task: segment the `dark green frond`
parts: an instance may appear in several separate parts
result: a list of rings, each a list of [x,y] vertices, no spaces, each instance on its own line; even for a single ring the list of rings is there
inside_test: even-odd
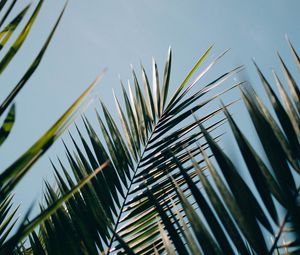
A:
[[[87,223],[86,229],[80,228],[77,235],[81,236],[88,230],[99,235],[100,241],[96,238],[94,243],[100,251],[105,252],[110,251],[123,253],[128,248],[139,254],[151,254],[155,249],[159,252],[164,250],[163,243],[167,243],[167,238],[161,239],[156,218],[163,217],[163,224],[167,229],[167,233],[173,235],[170,239],[175,247],[188,254],[183,241],[183,234],[177,238],[175,234],[180,224],[174,230],[171,226],[173,221],[179,222],[179,218],[174,213],[170,214],[166,211],[173,206],[167,196],[172,196],[172,203],[180,205],[181,198],[174,190],[166,173],[171,173],[186,196],[192,197],[186,186],[188,180],[197,183],[197,172],[189,161],[191,155],[198,158],[198,163],[203,162],[199,158],[201,154],[196,143],[199,142],[203,148],[207,148],[207,144],[203,142],[203,135],[197,128],[199,123],[208,123],[210,131],[216,141],[222,136],[219,130],[225,119],[217,116],[222,112],[222,108],[214,109],[203,116],[199,121],[192,118],[192,114],[201,110],[208,106],[217,98],[228,92],[237,85],[215,95],[210,95],[211,91],[241,69],[238,68],[221,75],[216,79],[199,89],[196,89],[196,84],[218,61],[225,53],[213,60],[190,84],[189,81],[207,56],[211,48],[209,48],[196,64],[185,80],[177,89],[173,97],[168,100],[172,55],[170,49],[164,69],[163,81],[161,82],[156,62],[153,59],[152,72],[152,90],[144,68],[142,66],[142,76],[143,90],[137,76],[136,72],[132,70],[133,82],[129,81],[127,92],[121,82],[121,89],[124,107],[114,94],[121,131],[114,116],[104,104],[100,102],[102,111],[95,111],[101,132],[101,136],[97,134],[88,120],[83,118],[88,139],[79,131],[79,136],[83,147],[79,146],[72,134],[72,139],[77,152],[72,154],[70,149],[66,147],[68,160],[74,176],[78,181],[96,168],[98,164],[106,159],[111,159],[111,165],[102,171],[102,175],[98,175],[82,192],[81,201],[91,217],[89,221],[94,222],[93,226]],[[71,225],[76,226],[78,221],[86,222],[79,210],[73,207],[68,216]],[[182,177],[178,165],[186,164],[187,176]],[[65,187],[63,180],[58,178],[58,187]],[[224,244],[229,252],[230,246],[225,240]],[[47,237],[48,247],[53,242]],[[101,217],[97,214],[98,210],[103,212]],[[219,241],[225,235],[217,237]],[[129,246],[125,247],[123,241]],[[59,231],[56,227],[53,231]],[[160,209],[163,204],[164,208]]]

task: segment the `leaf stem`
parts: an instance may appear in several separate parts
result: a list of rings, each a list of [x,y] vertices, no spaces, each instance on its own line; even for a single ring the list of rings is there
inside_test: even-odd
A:
[[[128,188],[124,199],[121,207],[120,208],[119,214],[116,221],[115,225],[113,229],[112,238],[111,236],[110,242],[107,249],[107,253],[105,254],[109,255],[110,254],[110,250],[115,239],[115,235],[119,224],[120,223],[120,219],[123,213],[123,210],[129,194],[130,193],[133,182],[139,168],[140,163],[143,157],[149,143],[149,140],[150,142],[155,130],[158,123],[156,123],[145,146],[141,155],[138,162],[133,175],[130,181],[129,187]]]

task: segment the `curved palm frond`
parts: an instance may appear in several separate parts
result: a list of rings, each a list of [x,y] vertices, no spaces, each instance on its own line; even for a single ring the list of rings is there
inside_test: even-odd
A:
[[[161,238],[157,222],[157,218],[160,214],[149,199],[148,185],[152,185],[153,198],[161,205],[168,206],[170,202],[165,200],[172,187],[166,174],[168,171],[178,177],[179,187],[185,187],[186,180],[181,177],[177,166],[169,152],[171,148],[181,165],[189,162],[190,154],[196,157],[200,154],[196,142],[200,140],[203,135],[197,131],[199,122],[209,123],[209,130],[217,141],[221,135],[219,129],[225,119],[217,116],[222,110],[218,108],[206,114],[199,120],[194,120],[191,115],[208,106],[210,102],[231,89],[236,85],[216,95],[211,96],[209,92],[240,70],[240,67],[223,74],[216,79],[196,91],[191,90],[196,84],[218,61],[226,53],[223,53],[214,60],[190,82],[190,80],[211,50],[211,46],[198,61],[171,98],[168,100],[172,53],[169,50],[161,85],[157,65],[153,59],[152,69],[152,88],[143,66],[141,72],[144,89],[143,93],[136,74],[132,69],[133,83],[128,82],[128,93],[121,84],[126,113],[115,96],[115,100],[122,131],[118,128],[117,124],[103,102],[100,102],[103,115],[96,111],[97,118],[103,139],[99,138],[89,120],[83,116],[83,122],[88,135],[87,140],[77,128],[83,148],[71,137],[76,151],[72,153],[66,145],[66,152],[68,161],[76,180],[79,181],[104,162],[110,160],[111,164],[64,205],[61,209],[42,225],[38,234],[34,234],[31,239],[33,254],[36,249],[43,247],[45,254],[98,254],[99,250],[104,253],[123,252],[133,254],[149,254],[161,248],[166,241]],[[48,184],[45,198],[48,206],[75,185],[64,165],[59,161],[63,174],[53,164],[59,189],[58,193]],[[191,164],[188,164],[188,175],[193,179],[197,175]],[[178,205],[179,197],[173,196],[174,203]],[[63,246],[58,244],[62,237],[66,241]],[[201,144],[206,149],[207,143]],[[40,236],[37,240],[34,235]],[[203,158],[198,160],[203,163]]]

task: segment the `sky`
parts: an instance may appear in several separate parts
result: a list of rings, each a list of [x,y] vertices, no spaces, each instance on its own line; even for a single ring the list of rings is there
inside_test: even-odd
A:
[[[92,94],[100,96],[110,109],[115,110],[113,103],[112,88],[118,96],[120,90],[119,77],[125,81],[131,77],[131,65],[137,69],[142,61],[149,73],[152,56],[156,59],[162,73],[168,47],[172,46],[173,54],[171,89],[177,87],[193,65],[209,46],[214,44],[213,52],[209,58],[211,60],[227,48],[231,49],[211,73],[211,78],[238,65],[244,65],[246,70],[240,78],[247,78],[264,99],[263,91],[252,64],[253,57],[269,79],[271,76],[271,68],[279,69],[276,51],[280,52],[294,72],[285,37],[286,34],[300,53],[300,37],[298,12],[300,8],[300,0],[254,0],[250,1],[230,0],[192,0],[188,1],[172,0],[112,0],[108,1],[92,0],[87,1],[69,0],[64,16],[39,68],[15,100],[17,105],[17,119],[12,133],[0,150],[1,169],[5,169],[9,165],[38,139],[72,103],[104,68],[108,67],[108,72]],[[2,85],[0,99],[4,98],[31,62],[41,47],[64,5],[64,1],[45,1],[37,21],[17,56],[0,78]],[[60,139],[51,148],[35,165],[17,188],[15,201],[22,204],[20,212],[24,211],[35,199],[40,199],[44,178],[53,182],[53,172],[48,158],[55,160],[57,156],[64,158],[64,150]],[[245,132],[251,136],[254,132],[247,123],[247,116],[242,106],[240,105],[231,110]],[[87,113],[90,118],[95,118],[92,113],[92,108],[99,105],[93,104]],[[21,1],[18,8],[22,8],[27,1]],[[230,146],[230,138],[225,139],[225,145]],[[238,91],[232,97],[239,98]],[[68,135],[64,134],[62,138],[68,140]]]

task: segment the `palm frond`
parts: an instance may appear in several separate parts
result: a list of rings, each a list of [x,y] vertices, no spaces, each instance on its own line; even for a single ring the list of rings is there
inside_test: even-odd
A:
[[[29,225],[24,226],[25,218],[18,229],[15,233],[15,238],[11,237],[11,232],[17,221],[15,217],[18,206],[14,209],[11,192],[29,170],[32,165],[42,156],[58,137],[73,121],[76,116],[82,112],[82,106],[86,104],[85,100],[97,82],[94,82],[75,102],[47,132],[27,151],[0,174],[0,253],[11,254],[14,247],[26,233],[31,232],[38,223],[50,215],[53,211],[46,210],[47,214],[40,215]],[[6,68],[15,57],[28,36],[35,21],[40,12],[44,0],[39,0],[29,16],[28,21],[24,24],[22,22],[30,11],[31,4],[24,7],[11,21],[7,22],[16,6],[17,0],[7,1],[4,0],[0,2],[0,12],[1,16],[0,25],[0,50],[4,50],[8,48],[6,52],[3,52],[3,56],[0,60],[0,75],[4,72]],[[17,95],[38,67],[63,15],[66,6],[65,5],[57,20],[46,41],[28,69],[20,80],[6,98],[0,105],[0,116],[5,113],[6,109],[10,107],[9,111],[6,115],[0,130],[0,145],[5,141],[12,129],[15,119],[15,105],[13,101]],[[20,31],[15,40],[11,42],[10,38],[21,25]],[[77,189],[69,191],[73,194]],[[69,197],[64,197],[60,203]]]
[[[198,74],[194,80],[190,81],[211,50],[211,46],[200,58],[184,80],[178,87],[172,97],[168,100],[172,53],[169,49],[161,85],[157,65],[153,59],[152,70],[153,77],[151,85],[143,66],[142,75],[143,91],[137,77],[136,72],[132,70],[133,82],[128,81],[128,92],[121,83],[124,104],[124,108],[115,95],[114,96],[122,132],[116,121],[103,102],[100,102],[102,112],[95,110],[102,137],[99,137],[89,120],[83,116],[83,121],[87,134],[87,138],[78,130],[81,145],[70,135],[76,151],[72,152],[66,145],[66,155],[75,180],[70,177],[66,166],[60,163],[64,177],[59,172],[55,165],[59,194],[63,195],[84,177],[90,174],[100,165],[107,160],[111,160],[111,164],[106,168],[75,196],[65,203],[65,207],[60,210],[64,217],[60,217],[58,212],[41,226],[41,239],[46,251],[51,247],[51,251],[60,254],[61,250],[54,245],[55,240],[54,235],[68,235],[68,240],[77,240],[72,243],[72,248],[79,252],[93,254],[99,250],[106,253],[124,252],[124,248],[118,241],[123,240],[132,251],[139,254],[150,254],[155,251],[159,252],[164,249],[162,244],[168,240],[162,240],[156,219],[167,211],[165,207],[159,212],[151,201],[156,201],[161,205],[170,206],[170,200],[165,200],[173,188],[166,173],[177,175],[178,186],[184,188],[187,180],[181,176],[177,164],[188,164],[191,155],[198,158],[201,153],[198,149],[196,142],[201,141],[203,136],[197,129],[199,122],[209,123],[209,129],[214,135],[216,141],[221,137],[219,128],[224,122],[224,118],[217,117],[223,110],[218,108],[206,114],[199,120],[193,120],[192,114],[209,106],[211,102],[237,85],[223,91],[216,95],[209,95],[211,91],[234,74],[240,71],[241,67],[233,69],[195,91],[191,90],[225,53],[220,55]],[[192,164],[187,165],[189,177],[193,179],[197,176]],[[172,202],[176,204],[180,202],[179,196],[173,193]],[[73,229],[67,233],[61,229],[60,225],[66,225],[65,229]],[[150,183],[153,200],[149,199],[149,188]],[[185,247],[177,241],[176,246]],[[164,220],[170,221],[168,214]],[[176,162],[170,151],[176,156]],[[68,251],[68,247],[64,247],[64,252]],[[203,163],[203,158],[197,160]],[[203,147],[208,147],[204,142]]]
[[[246,167],[239,170],[232,161],[214,140],[209,131],[203,127],[203,123],[199,123],[200,129],[206,140],[218,166],[209,158],[202,145],[198,147],[206,164],[199,164],[195,158],[190,153],[190,158],[197,173],[203,188],[195,185],[195,180],[188,175],[188,168],[176,160],[181,176],[171,174],[170,178],[174,184],[173,191],[168,192],[166,199],[171,199],[174,190],[179,196],[180,202],[176,207],[183,208],[182,212],[174,219],[173,224],[183,217],[186,222],[181,222],[174,237],[167,228],[168,234],[173,244],[181,237],[180,230],[187,229],[184,225],[189,224],[191,230],[196,238],[201,251],[205,254],[298,254],[300,250],[299,241],[300,230],[299,219],[299,164],[300,160],[298,127],[300,126],[297,104],[299,98],[295,92],[299,88],[286,69],[286,65],[280,60],[289,87],[294,86],[290,96],[277,75],[273,75],[281,96],[280,100],[269,83],[256,64],[256,68],[270,101],[276,117],[272,115],[252,88],[241,88],[242,97],[248,111],[265,154],[266,158],[257,153],[230,114],[226,106],[222,105],[223,111],[229,124],[239,148]],[[188,187],[180,187],[179,181],[183,176]],[[167,209],[165,213],[169,215],[175,210],[175,206]],[[299,59],[293,46],[290,43],[295,59]],[[153,202],[162,211],[165,205]],[[187,242],[186,247],[191,251],[195,248]],[[188,194],[185,189],[191,192],[191,197],[186,198]],[[246,176],[244,171],[248,173],[250,177],[241,177]],[[198,206],[193,206],[194,200]],[[205,176],[206,171],[210,177]]]

